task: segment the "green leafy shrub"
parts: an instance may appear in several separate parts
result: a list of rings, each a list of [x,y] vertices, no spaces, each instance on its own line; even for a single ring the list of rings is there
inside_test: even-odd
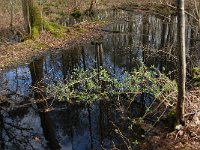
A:
[[[169,93],[177,91],[177,87],[176,82],[171,80],[163,74],[156,71],[153,67],[148,69],[147,67],[143,66],[139,70],[135,70],[131,73],[125,73],[124,76],[126,77],[123,81],[119,81],[116,77],[111,76],[105,69],[100,69],[99,73],[96,69],[94,69],[89,71],[75,70],[71,77],[71,79],[64,82],[60,81],[56,84],[49,85],[47,88],[47,92],[49,96],[62,101],[66,101],[71,103],[74,102],[80,102],[84,101],[89,102],[98,100],[103,99],[113,99],[114,97],[129,93],[148,93],[154,95],[156,99],[160,99],[164,96],[170,100]]]
[[[196,87],[200,87],[200,67],[196,67],[192,69],[192,74],[195,88]]]
[[[76,19],[80,18],[82,16],[82,12],[81,14],[80,10],[77,9],[75,10],[71,13],[72,14],[70,15]]]

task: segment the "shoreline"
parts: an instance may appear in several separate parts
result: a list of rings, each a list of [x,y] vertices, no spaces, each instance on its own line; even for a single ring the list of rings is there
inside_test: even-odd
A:
[[[19,65],[30,63],[35,57],[39,57],[45,55],[47,52],[63,48],[68,49],[74,45],[82,43],[86,43],[102,35],[101,27],[105,25],[107,21],[100,21],[98,22],[86,22],[78,24],[73,25],[75,26],[70,27],[69,31],[62,37],[55,37],[47,32],[43,31],[40,35],[39,39],[35,40],[27,40],[23,42],[14,44],[4,45],[0,46],[0,73],[10,68],[13,68]]]
[[[55,49],[69,48],[76,44],[84,43],[93,39],[101,35],[104,31],[100,30],[104,25],[108,24],[108,21],[103,20],[105,21],[84,22],[78,23],[80,24],[75,24],[71,27],[65,27],[64,36],[61,30],[61,35],[60,37],[56,37],[53,35],[45,31],[42,31],[39,38],[36,40],[27,40],[23,42],[17,43],[10,43],[8,44],[6,43],[0,46],[0,73],[4,70],[6,70],[10,68],[12,68],[18,65],[29,63],[34,59],[32,58],[38,57],[43,55],[50,50]],[[132,12],[133,11],[136,10],[140,10],[145,11],[144,7],[149,11],[152,13],[155,11],[146,7],[153,4],[143,2],[145,3],[140,3],[142,4],[134,5],[137,3],[132,3],[128,4],[124,3],[121,3],[114,5],[109,6],[107,9],[119,9],[130,8]],[[169,8],[166,8],[168,14],[169,12],[170,14]],[[158,5],[162,6],[159,4],[156,5],[154,4],[155,8]]]

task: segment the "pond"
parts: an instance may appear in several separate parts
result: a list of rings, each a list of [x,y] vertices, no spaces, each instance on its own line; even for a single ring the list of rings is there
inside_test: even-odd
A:
[[[101,66],[107,70],[111,74],[119,79],[126,78],[123,74],[127,71],[131,72],[134,69],[138,69],[143,63],[147,66],[153,66],[158,70],[165,73],[171,78],[175,78],[177,63],[176,53],[175,49],[176,43],[176,27],[177,17],[172,15],[166,16],[140,11],[111,10],[98,13],[93,19],[102,19],[109,18],[113,22],[103,28],[105,34],[89,43],[84,43],[74,46],[69,49],[60,49],[56,53],[49,52],[44,56],[37,58],[29,64],[10,69],[1,74],[0,91],[1,99],[6,99],[9,101],[1,104],[0,125],[0,134],[1,148],[6,150],[15,149],[49,149],[56,150],[54,149],[71,150],[108,149],[115,146],[120,149],[127,149],[126,141],[117,129],[120,128],[124,134],[129,135],[133,140],[132,148],[139,149],[137,142],[142,142],[145,132],[137,126],[132,127],[131,133],[129,130],[129,121],[127,118],[127,114],[123,114],[123,108],[117,107],[121,105],[114,102],[105,102],[101,101],[90,105],[81,104],[77,105],[69,105],[63,102],[57,102],[53,100],[42,102],[36,102],[42,96],[33,90],[33,86],[40,82],[45,86],[58,80],[69,79],[74,69],[82,69],[87,70],[95,68],[97,69]],[[188,60],[190,67],[199,65],[200,55],[198,50],[194,48],[197,43],[194,35],[196,30],[187,21],[186,40],[187,46]],[[134,105],[135,110],[133,116],[139,117],[143,112],[144,107],[139,104]]]

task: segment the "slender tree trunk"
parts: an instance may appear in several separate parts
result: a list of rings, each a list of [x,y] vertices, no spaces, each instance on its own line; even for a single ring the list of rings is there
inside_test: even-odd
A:
[[[148,15],[144,14],[142,20],[142,43],[143,49],[142,53],[143,57],[142,55],[143,61],[144,64],[146,61],[147,49],[149,48],[148,44],[149,28],[150,30],[148,19]]]
[[[11,18],[10,23],[11,31],[13,28],[13,24],[14,12],[14,8],[13,4],[14,6],[13,1],[14,0],[10,0],[10,8],[11,6],[10,11],[10,16]]]
[[[200,30],[200,2],[199,0],[198,9],[198,22],[199,32]]]
[[[97,2],[97,0],[91,0],[89,9],[88,10],[88,15],[90,16],[94,15],[95,10]]]
[[[26,30],[30,33],[31,29],[30,22],[30,7],[29,6],[31,2],[32,4],[32,0],[28,1],[29,0],[22,0],[22,6],[24,19],[25,25]]]
[[[200,31],[200,1],[198,0],[193,0],[195,9],[196,16],[198,20],[198,25]]]
[[[177,4],[178,18],[178,32],[177,36],[178,48],[179,64],[179,68],[178,75],[179,76],[178,83],[178,95],[177,110],[177,123],[180,124],[184,125],[184,109],[185,95],[185,91],[186,73],[186,64],[185,47],[185,22],[184,5],[184,0],[177,0]]]

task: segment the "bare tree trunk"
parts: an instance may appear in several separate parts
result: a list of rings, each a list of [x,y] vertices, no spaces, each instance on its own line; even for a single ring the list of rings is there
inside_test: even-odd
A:
[[[30,17],[30,11],[29,8],[30,10],[29,4],[29,2],[30,4],[32,0],[28,1],[29,0],[22,0],[22,6],[24,19],[25,25],[26,30],[30,33],[31,32]]]
[[[39,37],[40,31],[44,29],[44,30],[48,31],[53,34],[55,35],[59,35],[59,32],[57,32],[60,28],[60,26],[54,23],[46,21],[42,16],[42,12],[41,7],[42,9],[42,4],[40,1],[40,7],[37,0],[22,0],[22,5],[24,18],[25,22],[25,26],[31,38],[35,39]]]
[[[97,2],[97,0],[91,0],[89,9],[88,10],[88,15],[90,16],[94,15],[95,10]]]
[[[39,32],[42,26],[42,19],[41,12],[37,3],[35,0],[22,0],[22,5],[24,18],[25,22],[25,26],[28,32],[28,33],[34,37],[35,37],[39,36]]]
[[[198,9],[197,11],[199,12],[197,12],[198,14],[197,13],[198,17],[198,22],[199,32],[200,30],[200,2],[199,0]]]
[[[177,4],[178,18],[178,32],[177,37],[178,47],[179,65],[179,71],[178,77],[179,75],[178,84],[178,94],[177,111],[176,115],[177,117],[177,123],[180,124],[184,125],[184,111],[185,95],[185,91],[186,73],[186,64],[185,47],[185,22],[184,5],[184,0],[177,0]]]
[[[13,0],[10,1],[10,5],[11,9],[10,7],[10,12],[11,18],[10,23],[11,31],[13,28],[13,24],[14,10],[14,5],[13,7],[14,3],[13,5]]]
[[[198,26],[200,31],[200,1],[198,0],[193,0],[195,11],[196,17],[198,21]]]

